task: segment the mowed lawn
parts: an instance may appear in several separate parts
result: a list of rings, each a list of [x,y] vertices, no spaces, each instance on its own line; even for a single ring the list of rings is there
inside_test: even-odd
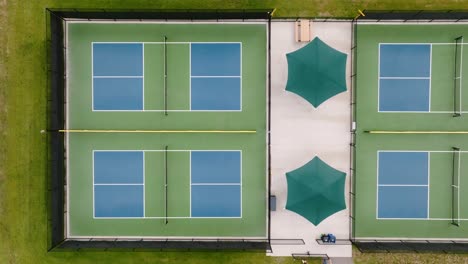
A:
[[[46,136],[39,132],[47,127],[47,102],[48,92],[46,66],[45,8],[123,8],[182,9],[201,8],[205,9],[228,8],[277,8],[275,17],[310,17],[315,16],[354,17],[357,13],[357,9],[459,9],[468,8],[465,1],[449,0],[435,0],[429,1],[409,0],[328,0],[205,0],[201,1],[187,0],[150,0],[144,1],[90,0],[0,0],[0,193],[0,263],[203,263],[299,263],[291,258],[271,258],[262,253],[251,253],[141,252],[47,252],[48,244],[47,213],[47,167]],[[356,254],[356,260],[360,263],[437,263],[448,261],[468,262],[468,258],[462,255],[453,256],[441,255],[386,255],[378,254],[368,255]],[[412,262],[407,257],[414,257]]]

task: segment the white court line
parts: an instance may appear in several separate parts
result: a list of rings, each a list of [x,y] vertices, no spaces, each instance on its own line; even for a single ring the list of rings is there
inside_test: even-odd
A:
[[[226,186],[224,185],[228,186],[230,185],[237,186],[242,184],[240,183],[194,183],[190,184],[193,186],[196,185],[200,185],[205,186],[203,185],[212,186]]]
[[[140,186],[145,185],[144,183],[94,183],[95,186]]]
[[[243,182],[242,177],[243,174],[242,173],[243,164],[242,159],[243,158],[242,154],[242,150],[240,150],[240,218],[242,218],[243,214],[243,208],[242,189],[243,189],[242,182]]]
[[[191,59],[192,55],[192,43],[189,43],[189,76],[189,111],[192,111],[192,80],[191,75],[192,77],[192,71],[191,67],[192,61]]]
[[[452,221],[452,218],[377,218],[377,220],[414,220],[431,221]],[[468,219],[457,219],[460,221],[468,221]]]
[[[93,191],[92,189],[93,211],[93,218],[96,217],[95,210],[95,186],[94,188],[95,182],[95,165],[94,161],[95,151],[94,149],[92,152],[92,179],[93,183],[92,187]]]
[[[381,79],[393,79],[400,80],[398,79],[405,80],[418,80],[431,79],[430,75],[429,77],[378,77]]]
[[[381,152],[377,151],[377,176],[376,197],[376,216],[377,220],[379,218],[378,214],[379,210],[378,211],[379,197],[379,157],[380,153]]]
[[[458,45],[455,43],[434,43],[429,42],[425,43],[381,43],[379,44],[388,45],[437,45]],[[461,46],[466,45],[468,45],[468,43],[462,43]],[[460,44],[461,43],[457,44],[460,45]]]
[[[379,187],[423,187],[427,188],[428,192],[427,199],[427,217],[425,218],[413,218],[419,220],[423,219],[425,220],[429,219],[430,207],[430,156],[430,152],[436,152],[434,151],[410,151],[400,150],[396,151],[392,150],[391,151],[385,150],[377,150],[377,185],[376,192],[377,196],[376,203],[376,219],[413,219],[411,218],[379,218],[378,215],[378,203],[379,191]],[[428,157],[428,168],[427,174],[428,180],[427,184],[379,184],[379,156],[382,151],[382,153],[387,152],[392,152],[397,153],[402,152],[425,153],[427,153]],[[449,151],[452,152],[454,151]]]
[[[243,110],[199,110],[181,109],[177,109],[169,110],[171,109],[166,110],[162,109],[157,109],[151,110],[147,109],[141,110],[136,110],[131,109],[127,110],[93,110],[93,112],[166,112],[164,111],[171,112],[239,112]],[[452,113],[453,113],[453,111],[449,112]]]
[[[242,185],[242,150],[168,150],[166,151],[181,152],[190,152],[190,170],[189,174],[190,180],[190,184],[192,186],[191,171],[191,151],[204,152],[240,152],[241,156],[241,171],[240,169],[241,175],[241,183],[236,185]],[[188,219],[192,218],[205,219],[238,219],[242,218],[242,186],[241,189],[241,216],[239,217],[192,217],[191,187],[190,185],[190,216],[188,217],[167,217],[169,219]],[[142,153],[149,152],[162,152],[167,150],[162,150],[93,150],[93,212],[94,210],[94,152],[144,152]],[[144,212],[144,217],[96,217],[94,212],[92,217],[95,219],[165,219],[166,217],[146,217]],[[98,185],[145,185],[144,184],[95,184]],[[222,184],[225,185],[230,185],[228,184]]]
[[[242,61],[243,53],[243,44],[244,43],[240,42],[240,109],[238,110],[242,111],[243,107],[242,101],[243,103],[242,96],[242,92],[243,84],[242,86],[243,78],[242,79],[243,71]]]
[[[431,92],[432,87],[431,82],[432,84],[432,50],[433,52],[432,43],[430,46],[430,52],[429,57],[430,55],[429,68],[430,68],[429,75],[429,90],[428,105],[429,113],[431,110],[431,96],[432,90]]]
[[[189,76],[192,78],[240,78],[243,76],[220,76],[222,75],[218,76],[199,76],[195,75],[193,76]]]
[[[160,44],[164,45],[165,43],[168,44],[212,44],[238,44],[243,42],[196,42],[192,41],[182,42],[135,42],[130,41],[128,42],[91,42],[94,44]]]
[[[93,218],[97,218],[102,219],[107,217],[96,217],[95,212],[95,186],[143,186],[143,219],[145,216],[145,151],[139,150],[130,150],[132,151],[126,150],[111,151],[105,150],[93,150],[92,153],[92,165],[93,191]],[[142,163],[143,175],[143,182],[141,183],[95,183],[95,163],[94,159],[96,151],[97,152],[141,152],[143,155]],[[137,218],[142,218],[140,217],[134,217]],[[121,217],[117,217],[115,218],[119,218]]]
[[[143,184],[142,182],[143,188],[143,214],[144,218],[146,216],[145,209],[145,188],[146,188],[145,184],[146,180],[145,182],[146,175],[145,166],[145,153],[146,152],[142,151],[143,158],[142,162],[143,170],[143,176],[142,174],[143,180]]]
[[[241,240],[247,240],[251,241],[255,240],[259,240],[259,242],[263,242],[267,240],[267,237],[243,237],[233,236],[225,237],[227,236],[222,237],[222,236],[217,237],[209,236],[192,236],[188,237],[182,236],[166,236],[143,235],[139,236],[73,236],[68,238],[73,239],[83,239],[87,240],[92,239],[100,240],[107,239],[113,240],[113,241],[117,239],[124,240],[153,241],[155,240],[159,241],[164,240],[164,241],[169,240],[180,240],[184,241],[188,240],[197,241],[218,240],[222,239],[227,240],[225,239],[234,240],[234,239]]]
[[[428,157],[428,161],[427,182],[427,217],[429,220],[430,216],[430,152],[427,153]]]
[[[385,187],[428,187],[428,185],[414,184],[378,184],[378,186]]]
[[[167,150],[163,149],[111,149],[107,150],[103,149],[98,149],[100,150],[95,150],[93,151],[100,152],[142,152],[140,151],[149,152],[163,152]],[[238,152],[242,150],[236,150],[230,149],[232,150],[220,149],[199,149],[201,150],[193,149],[188,150],[184,149],[169,149],[166,151],[171,152]]]
[[[453,152],[462,153],[468,153],[468,151],[447,151],[429,150],[379,150],[376,152],[420,152],[437,153],[455,153]]]
[[[381,59],[381,43],[379,43],[378,54],[378,67],[377,84],[377,112],[380,112],[380,77]]]
[[[453,114],[453,110],[451,111],[378,111],[381,113],[414,113],[419,114],[417,113],[432,114]],[[463,111],[460,113],[468,113],[468,111]]]
[[[142,50],[142,110],[146,109],[145,108],[145,84],[144,79],[145,67],[144,56],[145,58],[144,44],[141,44]]]
[[[204,217],[192,216],[190,217],[167,217],[167,219],[195,219],[193,218],[202,219],[239,219],[242,217]],[[146,217],[93,217],[93,219],[166,219],[166,217],[148,217],[144,216]]]
[[[461,152],[459,156],[458,154],[458,183],[457,198],[458,202],[457,205],[458,217],[460,217],[460,185],[461,187],[460,183],[461,177],[460,179],[461,167]]]
[[[192,154],[190,150],[189,152],[189,172],[190,184],[189,189],[190,205],[190,212],[189,216],[192,217],[192,186],[191,188],[192,182],[192,174],[191,176],[192,168]]]
[[[200,152],[193,150],[195,151],[190,151],[190,201],[190,217],[192,217],[192,203],[191,199],[192,195],[191,196],[192,186],[240,186],[240,217],[226,217],[229,218],[242,218],[242,207],[243,209],[242,202],[242,154],[242,150],[233,150],[228,152],[239,152],[240,158],[240,164],[239,162],[240,170],[240,176],[239,183],[192,183],[192,178],[191,174],[192,168],[191,170],[192,162],[192,152]],[[202,217],[193,217],[194,218],[204,218]]]
[[[92,42],[92,46],[95,44],[142,44],[142,50],[143,76],[94,76],[94,73],[92,73],[92,79],[97,78],[143,78],[143,109],[139,110],[130,109],[112,110],[114,109],[98,110],[94,110],[94,88],[92,83],[92,111],[95,112],[163,112],[231,112],[242,112],[242,42]],[[185,109],[170,110],[160,109],[149,110],[145,109],[145,100],[144,96],[145,92],[144,87],[144,44],[189,44],[189,109],[185,110]],[[240,44],[240,68],[241,76],[192,76],[191,63],[192,52],[191,49],[192,44]],[[193,110],[191,105],[192,95],[191,78],[240,78],[240,108],[233,110]],[[92,58],[93,64],[94,62]]]
[[[70,135],[65,135],[66,145],[66,204],[66,226],[64,231],[67,235],[67,237],[71,237],[70,230],[70,149]],[[70,92],[69,86],[70,86],[69,82],[69,78],[65,78],[66,104],[66,119],[64,120],[66,129],[69,129],[70,116],[70,112],[69,105],[70,104],[69,97],[69,90]],[[69,65],[70,61],[69,52],[69,48],[65,49],[66,56],[65,68],[66,70],[66,76],[70,76],[69,70],[70,66]],[[68,42],[69,42],[68,23],[65,23],[65,31],[66,35],[65,42],[66,40],[65,47],[69,47]]]
[[[167,41],[165,41],[163,47],[163,75],[164,73],[163,82],[163,89],[166,89],[164,90],[163,99],[163,103],[165,107],[165,114],[167,111],[167,104],[166,100],[167,94],[167,71],[166,67],[167,63],[166,59],[167,55],[166,50],[167,45]],[[165,38],[166,40],[166,35]]]
[[[99,78],[131,78],[140,79],[145,77],[143,76],[94,76],[92,77],[96,79]]]
[[[462,84],[463,68],[463,45],[462,46],[461,44],[460,53],[461,53],[460,56],[460,75],[459,79],[460,85],[460,96],[459,100],[460,108],[460,113],[462,113],[463,106],[462,105]],[[463,44],[463,36],[462,38],[462,44]]]
[[[430,113],[431,111],[431,86],[432,66],[432,44],[430,43],[419,44],[411,43],[379,43],[378,64],[378,112],[397,113]],[[381,61],[380,56],[381,52],[380,52],[382,44],[383,45],[409,45],[429,45],[430,49],[430,54],[429,52],[430,60],[429,64],[430,70],[430,72],[429,77],[384,77],[380,76],[380,71]],[[429,104],[429,110],[427,111],[392,111],[380,110],[380,80],[386,80],[384,79],[395,80],[429,80],[429,98],[428,96]]]
[[[92,104],[91,106],[93,112],[95,110],[94,103],[94,43],[91,43],[91,77],[92,75],[91,82],[91,92]],[[67,77],[66,79],[68,79]]]

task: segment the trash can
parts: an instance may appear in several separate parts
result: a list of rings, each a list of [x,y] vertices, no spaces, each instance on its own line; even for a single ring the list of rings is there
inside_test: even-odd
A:
[[[276,197],[275,195],[271,195],[270,198],[270,210],[272,211],[276,211]]]

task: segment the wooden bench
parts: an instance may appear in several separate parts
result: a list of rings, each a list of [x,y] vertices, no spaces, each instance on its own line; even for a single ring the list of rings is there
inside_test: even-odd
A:
[[[305,19],[301,19],[295,22],[295,38],[296,42],[309,42],[311,39],[311,26],[312,22],[309,20]]]

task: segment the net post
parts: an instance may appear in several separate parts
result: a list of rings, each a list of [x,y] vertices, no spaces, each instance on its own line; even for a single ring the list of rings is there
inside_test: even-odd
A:
[[[453,164],[452,171],[452,183],[451,187],[452,193],[452,219],[451,224],[458,227],[459,225],[459,220],[460,206],[459,208],[460,198],[459,194],[460,192],[459,188],[460,166],[460,149],[457,147],[452,147],[452,154]]]
[[[168,157],[167,152],[168,154],[168,147],[166,144],[164,153],[165,171],[165,224],[168,224]]]
[[[462,90],[462,76],[461,78],[462,66],[463,36],[459,36],[454,39],[455,44],[454,57],[454,91],[453,107],[454,105],[453,112],[453,117],[460,117],[462,112],[462,95],[461,97]]]

